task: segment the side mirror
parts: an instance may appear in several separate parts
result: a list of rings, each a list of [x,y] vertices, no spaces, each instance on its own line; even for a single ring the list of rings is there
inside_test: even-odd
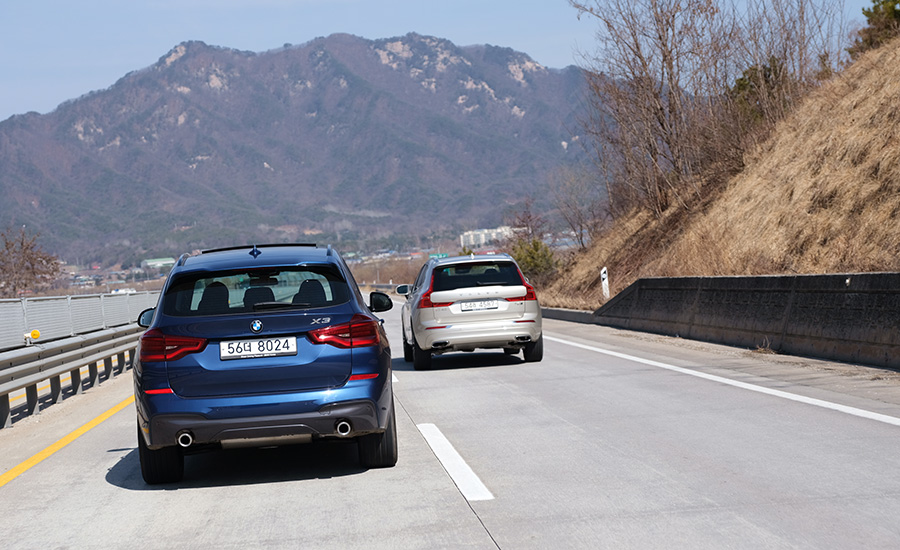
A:
[[[408,296],[410,292],[410,285],[406,284],[404,284],[396,287],[395,292],[399,295],[404,296]]]
[[[155,308],[150,308],[141,312],[137,320],[137,324],[141,327],[145,328],[149,327],[153,319],[153,316],[155,312]]]
[[[393,302],[387,294],[380,292],[374,291],[370,293],[370,304],[369,308],[373,313],[387,311],[393,308]]]

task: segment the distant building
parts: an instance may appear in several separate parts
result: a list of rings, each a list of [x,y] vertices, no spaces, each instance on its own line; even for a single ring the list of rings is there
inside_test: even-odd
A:
[[[143,270],[162,269],[168,269],[174,266],[176,261],[174,258],[160,258],[156,259],[146,259],[141,262],[141,267]]]
[[[483,229],[468,231],[464,233],[460,236],[460,243],[462,248],[478,249],[493,244],[499,243],[513,236],[513,230],[508,226],[502,226],[494,229]]]

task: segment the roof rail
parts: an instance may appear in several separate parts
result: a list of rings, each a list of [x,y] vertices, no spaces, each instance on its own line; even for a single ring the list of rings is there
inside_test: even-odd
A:
[[[201,254],[226,251],[247,249],[255,247],[256,249],[271,247],[317,247],[317,243],[272,243],[268,244],[244,245],[201,250]]]
[[[176,265],[180,267],[184,265],[186,261],[191,255],[190,253],[183,253],[178,259],[176,263]]]

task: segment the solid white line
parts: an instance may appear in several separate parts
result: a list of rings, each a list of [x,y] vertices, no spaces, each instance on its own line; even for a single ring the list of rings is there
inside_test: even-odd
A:
[[[441,432],[434,424],[425,423],[416,425],[431,448],[464,497],[469,501],[481,501],[494,499],[493,495],[481,481],[480,479]]]
[[[629,355],[574,342],[550,336],[545,333],[544,337],[548,340],[599,353],[672,371],[697,377],[724,384],[789,400],[832,410],[855,416],[896,426],[900,426],[900,418],[895,417],[808,397],[742,382],[718,376]]]

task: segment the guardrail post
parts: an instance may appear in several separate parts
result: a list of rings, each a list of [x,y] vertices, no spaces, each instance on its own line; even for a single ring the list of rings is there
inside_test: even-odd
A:
[[[96,361],[89,363],[88,368],[89,372],[88,377],[88,383],[89,387],[95,387],[98,383],[99,373]]]
[[[113,360],[112,356],[104,358],[104,380],[109,380],[113,375]]]
[[[125,372],[126,368],[125,357],[125,352],[122,352],[116,355],[116,374],[120,374]]]
[[[9,428],[12,424],[10,403],[9,394],[4,395],[0,396],[0,427],[5,428]]]
[[[40,411],[37,386],[36,384],[25,387],[26,397],[26,403],[27,411],[28,415],[38,414]]]
[[[60,402],[62,397],[61,376],[55,376],[50,378],[50,388],[51,386],[50,395],[51,403],[56,404]]]
[[[70,371],[71,388],[74,395],[79,395],[83,393],[83,386],[81,378],[81,374],[80,367]]]

